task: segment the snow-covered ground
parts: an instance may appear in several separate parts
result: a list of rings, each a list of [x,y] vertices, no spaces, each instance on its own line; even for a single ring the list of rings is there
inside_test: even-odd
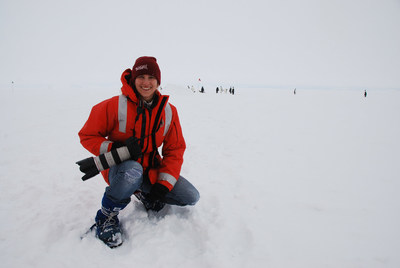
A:
[[[80,172],[75,162],[91,155],[80,145],[77,133],[84,123],[92,106],[104,99],[119,94],[119,88],[20,88],[16,86],[0,89],[0,117],[2,126],[0,132],[0,251],[1,267],[286,267],[400,267],[400,91],[368,91],[368,97],[364,99],[362,91],[342,90],[298,90],[295,96],[291,90],[253,89],[237,88],[234,96],[227,94],[215,94],[215,88],[206,88],[206,94],[193,93],[184,86],[165,86],[162,93],[171,95],[170,102],[177,106],[187,144],[182,174],[199,189],[202,198],[195,207],[166,207],[161,217],[149,216],[135,198],[120,215],[127,239],[121,248],[110,249],[91,235],[81,240],[82,235],[92,223],[106,185],[100,175],[82,183]]]

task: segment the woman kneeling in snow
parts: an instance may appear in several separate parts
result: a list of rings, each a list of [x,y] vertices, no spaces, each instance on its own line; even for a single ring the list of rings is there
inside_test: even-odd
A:
[[[122,236],[118,218],[119,211],[125,208],[134,194],[142,202],[147,210],[160,211],[167,204],[182,206],[196,204],[200,196],[196,188],[188,181],[180,175],[183,157],[186,146],[176,108],[168,102],[168,96],[163,95],[158,91],[161,81],[161,73],[155,57],[140,57],[136,61],[132,69],[128,69],[123,72],[121,77],[122,85],[122,94],[103,101],[93,107],[87,121],[79,133],[81,144],[94,155],[100,155],[110,151],[108,159],[103,159],[96,165],[100,165],[106,161],[116,164],[101,172],[108,185],[102,199],[101,209],[96,213],[96,236],[109,246],[113,248],[122,244]],[[116,149],[126,145],[130,153],[130,159],[126,161],[121,161]],[[162,157],[157,150],[162,146]]]

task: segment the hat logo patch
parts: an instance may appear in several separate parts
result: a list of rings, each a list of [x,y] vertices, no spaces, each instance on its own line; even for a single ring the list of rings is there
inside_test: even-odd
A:
[[[146,63],[145,65],[141,65],[135,68],[136,72],[137,71],[145,69],[148,70],[148,67]]]

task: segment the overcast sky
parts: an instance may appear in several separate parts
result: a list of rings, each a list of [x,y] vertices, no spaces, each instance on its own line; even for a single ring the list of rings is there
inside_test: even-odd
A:
[[[319,87],[400,88],[400,0],[229,0],[225,1],[211,0],[154,0],[150,1],[122,0],[105,1],[79,0],[0,0],[0,84],[4,86],[13,81],[17,84],[54,85],[61,83],[65,85],[120,85],[119,79],[123,70],[132,67],[135,59],[143,55],[151,55],[157,58],[161,68],[163,84],[172,83],[188,84],[195,83],[200,78],[206,83],[253,85],[262,85],[272,87]]]

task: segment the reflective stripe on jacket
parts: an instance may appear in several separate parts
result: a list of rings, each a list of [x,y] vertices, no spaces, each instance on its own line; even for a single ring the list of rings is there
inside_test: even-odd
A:
[[[131,70],[127,69],[123,73],[121,77],[122,85],[122,95],[113,97],[98,104],[93,107],[87,121],[79,133],[81,144],[89,151],[95,155],[98,155],[111,150],[112,142],[123,142],[130,137],[134,135],[140,140],[143,155],[138,161],[142,165],[152,184],[159,182],[167,187],[171,190],[179,177],[183,160],[183,156],[186,146],[183,136],[176,108],[168,102],[168,96],[163,96],[157,90],[155,98],[151,106],[147,107],[138,99],[134,91],[128,83],[130,78]],[[155,123],[156,115],[159,109],[161,109],[160,120]],[[101,172],[108,184],[108,170]],[[152,153],[162,146],[161,158],[157,153]],[[162,102],[162,98],[167,98],[164,106],[160,107]],[[151,159],[153,155],[157,160]],[[153,129],[155,129],[155,133],[152,135]],[[152,138],[155,137],[155,144]]]

